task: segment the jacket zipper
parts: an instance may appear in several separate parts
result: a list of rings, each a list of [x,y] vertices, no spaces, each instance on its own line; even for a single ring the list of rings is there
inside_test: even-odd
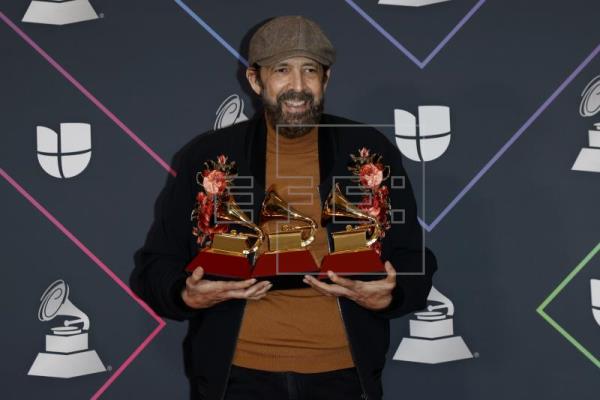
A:
[[[364,386],[359,368],[356,359],[351,343],[350,338],[348,334],[346,325],[341,308],[338,295],[337,297],[336,295],[336,300],[338,308],[344,327],[344,328],[348,342],[350,351],[354,361],[355,366],[357,370],[357,373],[363,394],[361,397],[365,400],[368,400],[368,396]]]
[[[223,400],[225,397],[227,391],[230,374],[233,362],[233,358],[235,354],[235,349],[237,345],[237,341],[238,341],[241,328],[246,309],[246,303],[244,303],[244,307],[242,315],[239,322],[236,337],[236,339],[234,343],[234,350],[231,357],[225,381],[225,388],[224,388],[221,396],[221,400]]]

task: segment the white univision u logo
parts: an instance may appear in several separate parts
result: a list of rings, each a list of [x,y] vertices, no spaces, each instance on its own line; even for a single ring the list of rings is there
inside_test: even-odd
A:
[[[37,126],[37,156],[40,166],[50,175],[57,178],[70,178],[79,174],[86,168],[90,161],[91,157],[91,128],[90,124],[84,123],[61,123],[59,134],[49,128],[42,126]]]
[[[395,131],[396,143],[403,155],[412,160],[418,162],[434,160],[443,154],[449,146],[450,140],[450,109],[446,106],[418,106],[418,119],[412,114],[404,110],[398,109],[394,109]]]

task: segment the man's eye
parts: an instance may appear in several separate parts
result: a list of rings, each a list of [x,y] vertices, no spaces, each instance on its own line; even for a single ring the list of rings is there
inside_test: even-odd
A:
[[[278,68],[274,71],[279,73],[286,72],[287,72],[287,68],[281,67],[282,68]]]

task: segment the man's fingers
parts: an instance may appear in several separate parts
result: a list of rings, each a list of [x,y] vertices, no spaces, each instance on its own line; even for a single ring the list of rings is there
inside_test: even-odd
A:
[[[274,286],[272,284],[268,284],[263,287],[263,288],[259,290],[255,293],[251,295],[247,296],[247,299],[254,300],[260,299],[266,296],[267,292]]]
[[[263,293],[259,295],[258,294],[256,295],[247,297],[248,300],[258,300],[264,298],[266,295],[266,293]]]
[[[341,295],[349,297],[353,296],[353,292],[347,288],[336,284],[329,284],[322,282],[315,278],[309,275],[305,275],[304,282],[307,283],[316,289],[331,295]]]
[[[194,284],[198,283],[202,278],[204,274],[204,272],[203,268],[199,266],[195,269],[194,270],[191,275],[191,283]]]
[[[351,279],[345,278],[337,274],[332,271],[328,271],[328,275],[331,281],[339,285],[347,288],[353,290],[355,289],[357,285],[357,281]]]
[[[225,291],[243,289],[247,288],[255,284],[257,280],[254,278],[241,281],[214,281],[215,285],[214,289],[216,290]]]
[[[263,290],[265,291],[271,288],[272,286],[268,281],[264,281],[247,288],[231,289],[224,292],[223,294],[225,298],[239,298],[237,299],[245,298],[256,295],[259,291]]]
[[[265,285],[260,288],[252,295],[251,296],[261,295],[261,294],[265,293],[273,287],[273,284],[267,281],[263,282],[261,282],[261,284]],[[258,286],[259,286],[259,284],[255,285]]]
[[[329,292],[329,291],[322,288],[314,284],[310,281],[308,279],[304,279],[305,284],[306,283],[322,294],[326,296],[334,296],[334,294]]]

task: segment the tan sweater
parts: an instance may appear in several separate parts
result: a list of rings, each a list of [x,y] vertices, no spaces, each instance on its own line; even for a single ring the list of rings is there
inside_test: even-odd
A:
[[[304,373],[330,371],[354,366],[345,330],[336,298],[323,295],[308,285],[304,289],[272,290],[260,300],[247,300],[239,336],[232,364],[244,367],[272,371],[292,371]],[[319,224],[321,211],[320,197],[317,189],[319,182],[318,137],[317,128],[299,138],[290,139],[279,135],[267,124],[266,187],[276,183],[279,195],[302,214],[310,216]],[[328,252],[326,229],[319,225],[314,242],[309,247],[318,266],[323,256]],[[270,221],[262,227],[268,232],[276,231],[276,221]],[[267,250],[266,240],[258,254]]]

